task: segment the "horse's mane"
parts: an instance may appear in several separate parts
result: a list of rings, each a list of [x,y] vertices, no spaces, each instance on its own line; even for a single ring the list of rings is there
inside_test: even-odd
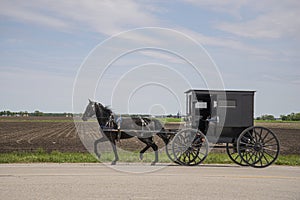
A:
[[[136,125],[141,126],[145,126],[150,124],[152,120],[147,117],[143,117],[136,115],[138,116],[132,116],[130,117],[131,119]],[[97,110],[99,109],[103,110],[102,111],[110,116],[113,112],[111,108],[108,106],[103,106],[102,104],[95,102],[96,103],[98,108],[96,109],[96,116],[97,114],[100,110]]]
[[[114,112],[108,107],[110,106],[104,106],[101,104],[97,102],[94,103],[97,105],[98,109],[104,110],[102,111],[106,113],[112,114]]]
[[[104,113],[105,112],[109,112],[107,113],[112,114],[113,113],[112,109],[109,108],[109,106],[103,106]]]

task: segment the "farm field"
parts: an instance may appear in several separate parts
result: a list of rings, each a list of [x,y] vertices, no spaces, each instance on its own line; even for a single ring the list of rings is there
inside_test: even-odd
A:
[[[63,152],[87,152],[76,132],[75,126],[72,118],[58,117],[0,117],[0,153],[4,153],[18,151],[27,151],[25,152],[35,151],[38,149],[42,149],[48,152],[56,151]],[[300,147],[299,143],[300,139],[300,123],[290,123],[268,122],[256,122],[255,125],[264,126],[273,130],[278,137],[281,145],[281,154],[285,155],[290,154],[296,154],[300,155]],[[123,140],[118,145],[120,148],[128,150],[141,150],[145,145],[137,140],[137,139],[133,138],[128,140]],[[163,142],[158,138],[154,138],[160,147],[163,147]]]

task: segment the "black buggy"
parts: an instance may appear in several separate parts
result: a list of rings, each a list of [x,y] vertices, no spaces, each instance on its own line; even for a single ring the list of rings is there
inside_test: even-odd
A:
[[[270,130],[264,127],[257,126],[253,126],[254,98],[254,91],[235,91],[201,90],[189,90],[185,92],[186,96],[186,108],[187,114],[185,126],[176,133],[170,143],[166,147],[167,153],[171,160],[178,164],[191,166],[200,164],[207,157],[210,145],[215,144],[214,148],[219,147],[225,147],[228,155],[231,160],[237,164],[243,166],[250,166],[260,168],[266,167],[272,164],[277,158],[279,154],[279,142],[275,134]]]

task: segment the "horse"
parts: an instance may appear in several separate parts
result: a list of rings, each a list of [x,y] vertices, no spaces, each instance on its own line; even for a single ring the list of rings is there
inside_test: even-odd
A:
[[[95,115],[99,124],[103,131],[104,135],[102,138],[95,140],[94,145],[94,152],[100,160],[101,155],[98,151],[97,146],[100,143],[106,141],[110,141],[112,146],[115,158],[111,164],[114,166],[119,159],[116,146],[116,141],[119,141],[123,139],[127,139],[131,138],[135,136],[142,142],[147,145],[140,151],[140,159],[143,160],[143,154],[151,147],[155,154],[155,160],[150,165],[155,165],[158,161],[158,147],[153,140],[153,130],[157,131],[156,135],[160,137],[164,142],[166,146],[170,140],[166,134],[162,125],[159,120],[155,119],[151,119],[144,117],[123,117],[121,121],[116,121],[113,114],[112,110],[105,106],[100,103],[92,101],[89,98],[89,103],[86,108],[82,116],[82,120],[86,121]],[[126,132],[126,130],[137,130],[138,134],[134,134]],[[147,132],[143,131],[144,128],[147,128],[151,134],[147,136]]]

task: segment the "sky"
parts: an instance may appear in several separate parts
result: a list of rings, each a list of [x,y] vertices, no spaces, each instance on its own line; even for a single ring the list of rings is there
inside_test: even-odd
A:
[[[132,33],[126,43],[120,42],[110,46],[110,51],[125,48],[127,42],[152,45],[160,45],[168,39],[151,32],[137,33],[129,30],[140,30],[144,27],[158,27],[164,30],[173,30],[186,35],[201,45],[203,49],[199,51],[213,62],[221,76],[225,89],[255,90],[255,116],[270,114],[277,116],[294,112],[300,112],[300,86],[300,2],[296,0],[279,1],[263,0],[219,0],[137,1],[133,0],[113,1],[80,0],[76,1],[40,1],[30,0],[26,1],[0,0],[0,7],[0,110],[58,112],[73,112],[74,88],[80,78],[82,70],[92,54],[98,58],[93,64],[97,68],[97,62],[101,62],[101,52],[95,53],[98,47],[102,48],[111,39],[127,31]],[[197,79],[186,63],[169,52],[145,50],[126,55],[117,60],[97,84],[90,86],[94,92],[93,96],[80,95],[84,99],[91,98],[115,108],[116,112],[129,112],[124,107],[130,108],[130,112],[177,113],[178,110],[184,114],[184,92],[188,87],[207,88],[206,75]],[[179,37],[178,51],[193,53],[193,49],[181,42],[183,38]],[[114,89],[117,101],[112,100],[106,95]],[[135,66],[135,71],[123,75]],[[122,91],[129,91],[126,97]],[[182,82],[184,76],[188,81]],[[172,47],[176,48],[177,40]],[[119,102],[126,100],[125,105]],[[173,66],[172,71],[167,67]],[[79,109],[83,106],[81,102]]]

